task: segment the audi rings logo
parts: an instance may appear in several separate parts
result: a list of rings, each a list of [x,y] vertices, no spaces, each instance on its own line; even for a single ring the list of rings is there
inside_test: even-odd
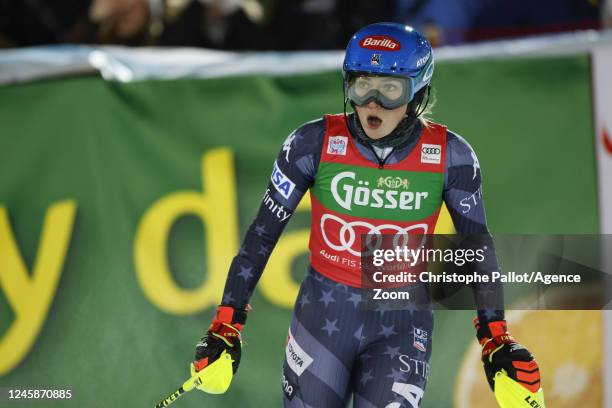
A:
[[[355,256],[360,256],[361,252],[353,248],[358,234],[373,234],[380,235],[395,232],[394,239],[394,246],[399,245],[399,239],[402,238],[406,239],[408,233],[419,234],[425,235],[428,231],[427,223],[417,224],[406,227],[390,224],[384,224],[376,226],[364,221],[359,220],[348,222],[337,216],[330,214],[324,214],[321,218],[320,226],[323,238],[325,242],[330,248],[340,252],[346,251]],[[332,243],[326,232],[326,226],[332,223],[336,223],[341,226],[338,233],[339,243]],[[381,240],[379,239],[373,248],[369,241],[367,246],[371,249],[376,249],[380,246]],[[356,228],[361,228],[364,230],[357,233]],[[329,223],[325,223],[329,220]]]
[[[441,153],[441,149],[437,147],[427,147],[423,146],[422,149],[422,153],[427,154],[439,154]]]
[[[433,144],[423,144],[421,148],[421,163],[437,164],[441,164],[441,145]]]

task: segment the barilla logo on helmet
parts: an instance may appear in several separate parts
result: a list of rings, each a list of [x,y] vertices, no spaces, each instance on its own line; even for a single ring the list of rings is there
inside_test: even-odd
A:
[[[373,36],[368,36],[363,39],[359,42],[360,47],[373,50],[390,51],[398,51],[401,47],[400,43],[396,40],[388,36],[382,35],[371,35]]]

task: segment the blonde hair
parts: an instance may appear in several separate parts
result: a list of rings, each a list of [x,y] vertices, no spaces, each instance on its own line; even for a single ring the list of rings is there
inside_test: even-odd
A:
[[[418,117],[418,119],[424,127],[428,128],[433,121],[431,120],[431,116],[433,113],[433,109],[436,102],[436,98],[435,93],[433,87],[429,85],[428,95],[426,97],[427,105]]]

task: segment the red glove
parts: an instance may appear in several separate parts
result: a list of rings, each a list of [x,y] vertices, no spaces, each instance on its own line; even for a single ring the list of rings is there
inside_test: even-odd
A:
[[[508,376],[522,385],[531,392],[537,392],[540,387],[540,377],[539,366],[531,353],[524,347],[517,342],[507,331],[507,325],[505,320],[489,322],[484,325],[480,324],[478,318],[475,318],[473,322],[476,328],[478,340],[482,347],[482,359],[486,376],[492,390],[494,387],[494,378],[496,373],[503,369]]]
[[[233,366],[234,374],[237,370],[240,362],[241,354],[241,331],[246,321],[247,313],[250,309],[250,306],[243,310],[234,309],[233,307],[220,305],[217,309],[216,315],[208,329],[207,333],[196,345],[196,350],[194,362],[195,371],[200,371],[219,358],[224,349],[231,355],[234,361]]]

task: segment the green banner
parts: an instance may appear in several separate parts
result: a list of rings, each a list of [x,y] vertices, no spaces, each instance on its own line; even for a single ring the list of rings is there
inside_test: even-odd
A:
[[[71,401],[41,402],[34,406],[149,407],[186,380],[195,343],[205,330],[220,299],[227,268],[259,206],[276,155],[286,135],[303,122],[342,110],[342,73],[327,73],[281,77],[254,76],[201,80],[148,81],[123,84],[92,77],[75,77],[0,87],[0,387],[72,389]],[[465,137],[477,151],[482,169],[488,220],[493,233],[593,233],[598,231],[597,198],[587,57],[465,62],[438,64],[435,75],[436,102],[433,118]],[[282,237],[252,301],[253,309],[246,328],[243,361],[228,394],[214,397],[195,391],[176,403],[176,407],[274,407],[282,405],[280,378],[291,308],[306,263],[309,216],[306,202]],[[470,311],[436,312],[434,349],[423,408],[451,407],[461,391],[454,385],[467,349],[475,343]],[[544,348],[534,351],[547,375],[546,361],[559,357]]]

